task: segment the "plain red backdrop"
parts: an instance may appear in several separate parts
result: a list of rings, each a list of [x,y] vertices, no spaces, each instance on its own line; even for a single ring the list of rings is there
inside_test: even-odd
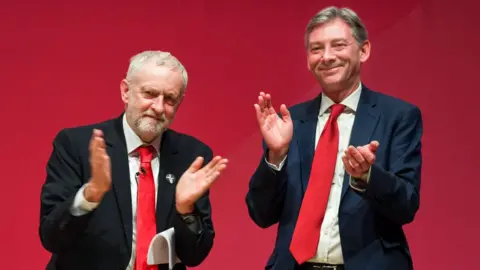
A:
[[[2,94],[0,113],[3,126],[1,143],[2,187],[0,192],[2,244],[0,248],[3,269],[44,269],[49,256],[40,244],[37,231],[39,220],[39,192],[45,176],[45,164],[50,153],[52,139],[61,128],[91,123],[118,116],[122,111],[119,84],[127,69],[129,57],[142,50],[157,49],[170,51],[186,65],[191,81],[173,128],[194,135],[212,146],[216,154],[226,155],[231,161],[229,168],[212,190],[213,217],[218,235],[212,253],[199,269],[262,269],[273,247],[275,228],[263,230],[254,226],[247,213],[244,199],[250,177],[260,158],[261,143],[254,116],[253,104],[259,91],[271,92],[277,107],[282,103],[289,105],[311,98],[320,91],[307,69],[303,46],[303,31],[308,20],[314,13],[328,5],[335,4],[353,7],[364,20],[369,30],[373,49],[371,58],[364,67],[363,81],[370,87],[418,104],[424,115],[424,164],[420,211],[414,223],[406,227],[416,269],[475,269],[479,221],[473,218],[478,211],[476,193],[480,186],[477,172],[480,148],[476,142],[480,134],[476,129],[477,90],[474,83],[478,76],[478,28],[475,21],[479,8],[478,1],[459,0],[454,2],[409,0],[393,2],[379,0],[361,1],[209,1],[203,0],[175,1],[141,1],[126,3],[110,1],[73,3],[69,1],[23,1],[3,1],[0,5],[0,79]]]

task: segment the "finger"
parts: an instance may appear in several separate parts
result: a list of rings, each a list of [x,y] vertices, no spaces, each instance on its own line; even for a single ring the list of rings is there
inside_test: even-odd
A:
[[[222,172],[226,167],[229,159],[223,158],[219,160],[212,169],[207,172],[206,173],[207,178],[216,172]]]
[[[97,147],[98,149],[102,149],[104,150],[106,148],[105,141],[103,137],[98,136],[94,139],[97,141]]]
[[[104,136],[102,131],[98,129],[94,129],[92,132],[92,135],[89,146],[90,153],[94,152],[98,147],[105,147],[103,136]]]
[[[260,98],[262,103],[261,108],[262,113],[264,117],[266,117],[273,113],[275,113],[275,110],[272,110],[270,98],[268,94],[264,94],[266,95],[260,96]]]
[[[218,156],[214,158],[215,159],[215,163],[214,160],[213,160],[202,169],[205,176],[206,177],[210,176],[212,174],[216,171],[218,170],[218,168],[220,165],[226,163],[223,161],[227,159],[222,159],[222,157]]]
[[[203,163],[203,157],[198,156],[190,166],[187,171],[191,173],[194,173],[198,171],[201,167]]]
[[[345,154],[343,157],[342,155],[342,160],[344,164],[345,169],[347,172],[347,173],[351,175],[355,173],[353,168],[348,160],[348,159]]]
[[[203,169],[205,173],[206,173],[213,169],[216,165],[221,159],[221,156],[215,156],[207,165],[202,168],[202,171]]]
[[[223,164],[218,167],[218,170],[214,171],[213,173],[206,177],[204,179],[202,183],[202,192],[204,192],[212,186],[214,182],[218,179],[221,174],[225,169],[227,166],[227,164]]]
[[[96,139],[97,138],[99,134],[98,130],[94,129],[92,132],[92,134],[89,145],[89,150],[91,154],[93,151],[93,149],[95,149],[98,142]]]
[[[290,121],[291,121],[291,117],[290,113],[285,104],[282,104],[280,107],[280,111],[283,121],[287,122]]]
[[[265,94],[264,98],[265,100],[265,104],[267,108],[271,106],[271,98],[270,94],[266,93]]]
[[[360,170],[360,165],[357,160],[353,157],[348,148],[345,152],[345,155],[349,163],[353,169],[354,172],[356,172]]]
[[[262,94],[258,96],[258,104],[262,113],[264,112],[265,108],[265,103],[264,94],[263,96]]]
[[[372,151],[374,153],[375,153],[379,146],[379,142],[377,141],[372,141],[372,143],[371,141],[369,145],[370,151]]]
[[[374,164],[375,160],[375,154],[371,152],[369,147],[367,146],[362,146],[357,148],[359,152],[360,152],[367,162],[370,165]]]
[[[258,126],[262,126],[264,122],[265,118],[263,114],[262,110],[258,104],[254,104],[255,111],[258,124],[260,125]]]
[[[103,136],[103,131],[98,129],[94,129],[93,132],[94,135],[98,137],[102,137],[103,139],[104,134]]]
[[[363,156],[358,150],[358,149],[352,146],[349,146],[348,149],[349,153],[358,164],[359,165],[358,169],[362,171],[364,171],[368,170],[369,165]]]
[[[265,101],[266,109],[270,114],[275,113],[275,111],[273,107],[271,95],[270,94],[266,94],[265,97]]]

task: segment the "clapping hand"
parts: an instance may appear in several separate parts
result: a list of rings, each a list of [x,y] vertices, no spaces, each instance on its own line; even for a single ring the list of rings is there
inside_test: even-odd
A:
[[[178,213],[185,214],[193,212],[195,202],[206,193],[215,181],[216,181],[227,166],[228,160],[219,156],[215,156],[208,164],[201,168],[204,160],[202,157],[197,157],[195,160],[187,170],[181,177],[176,188],[176,206]]]
[[[278,116],[272,104],[271,98],[270,94],[266,94],[262,91],[258,97],[258,103],[254,105],[258,124],[262,135],[269,150],[269,154],[268,161],[278,165],[287,153],[288,151],[289,144],[293,136],[293,123],[288,110],[283,103],[280,107],[280,111],[281,117]]]
[[[345,150],[345,154],[342,158],[344,165],[346,171],[354,178],[366,181],[366,179],[364,179],[364,175],[368,172],[370,168],[375,162],[376,157],[375,155],[377,148],[378,150],[379,142],[377,141],[373,141],[366,145],[356,147],[350,146]]]
[[[102,130],[94,129],[90,142],[89,147],[90,157],[91,177],[86,188],[84,192],[85,199],[90,202],[99,202],[103,197],[106,192],[110,190],[111,186],[111,166],[110,159],[107,153]]]

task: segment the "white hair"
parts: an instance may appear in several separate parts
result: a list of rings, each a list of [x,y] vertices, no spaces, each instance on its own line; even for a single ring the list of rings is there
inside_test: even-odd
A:
[[[142,68],[144,64],[153,62],[157,66],[165,66],[173,69],[181,73],[182,79],[182,92],[184,92],[187,87],[188,81],[188,76],[187,72],[185,68],[179,60],[169,52],[159,51],[150,51],[144,51],[135,55],[131,58],[126,77],[127,81],[131,81],[137,71]]]

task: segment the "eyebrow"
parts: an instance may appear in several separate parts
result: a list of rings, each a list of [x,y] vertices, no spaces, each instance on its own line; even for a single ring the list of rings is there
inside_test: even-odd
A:
[[[343,38],[336,38],[329,41],[330,42],[348,42],[348,40]],[[316,41],[312,42],[310,42],[310,45],[321,44],[325,43],[324,42]]]
[[[141,89],[141,91],[150,91],[159,92],[162,90],[148,86],[143,86],[139,89]]]

